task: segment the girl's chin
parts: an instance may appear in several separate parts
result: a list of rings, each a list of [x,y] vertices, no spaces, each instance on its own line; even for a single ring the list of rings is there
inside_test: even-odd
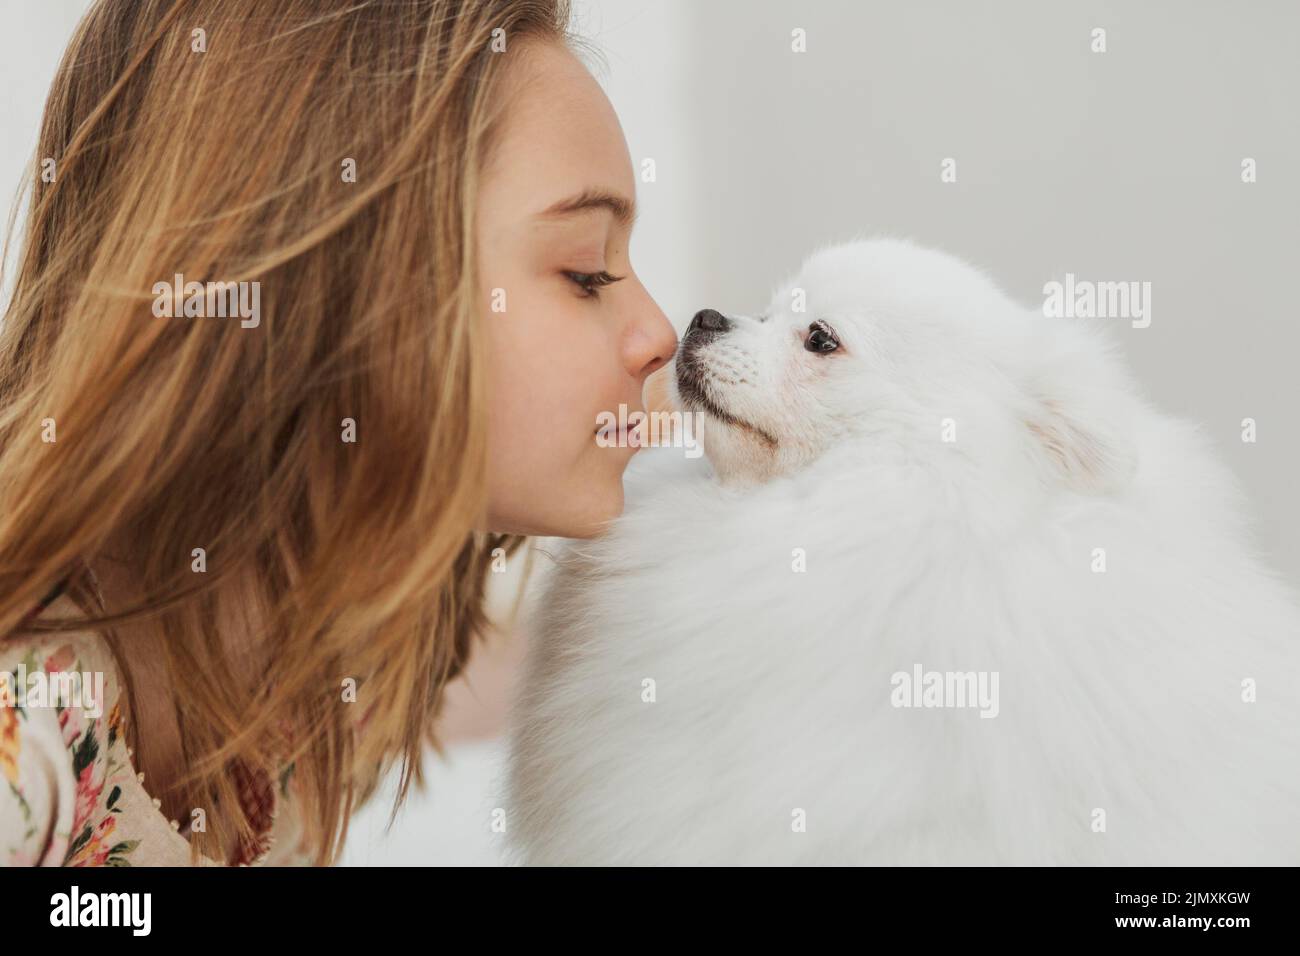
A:
[[[564,529],[553,532],[559,536],[573,538],[591,538],[601,536],[608,528],[609,524],[622,514],[624,506],[624,495],[620,471],[612,480],[601,481],[599,488],[592,487],[580,492],[576,500],[580,503],[578,510],[565,516]]]

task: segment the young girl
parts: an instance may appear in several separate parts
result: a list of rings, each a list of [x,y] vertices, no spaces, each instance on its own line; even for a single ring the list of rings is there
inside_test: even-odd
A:
[[[98,0],[74,36],[47,102],[14,294],[0,326],[0,769],[0,863],[15,864],[329,863],[337,856],[349,816],[398,760],[404,797],[434,730],[446,684],[464,667],[483,620],[484,576],[515,557],[522,535],[591,536],[622,509],[622,477],[636,440],[596,441],[599,414],[641,408],[644,379],[672,356],[675,333],[631,269],[627,248],[635,210],[632,165],[614,110],[572,49],[566,0]]]

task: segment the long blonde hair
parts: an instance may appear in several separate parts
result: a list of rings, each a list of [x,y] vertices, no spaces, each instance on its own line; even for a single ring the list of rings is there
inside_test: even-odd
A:
[[[319,864],[335,860],[352,810],[372,793],[380,773],[402,761],[399,806],[420,769],[447,682],[460,670],[483,623],[483,582],[495,548],[513,551],[521,541],[478,531],[485,511],[485,392],[472,227],[478,174],[504,110],[498,81],[512,47],[527,36],[568,42],[568,0],[98,0],[76,31],[46,104],[12,299],[0,326],[0,636],[50,629],[114,631],[123,622],[152,619],[162,635],[189,767],[183,795],[208,810],[209,832],[192,834],[193,853],[230,848],[254,834],[231,783],[235,760],[273,773],[293,762],[307,834]],[[109,614],[93,607],[85,574],[70,579],[85,620],[23,624],[25,613],[74,568],[92,566],[110,542],[122,542],[144,602]],[[179,274],[187,281],[259,282],[261,323],[246,329],[238,318],[157,317],[155,285]],[[246,581],[263,616],[266,667],[253,687],[231,680],[217,628],[217,601]],[[359,708],[340,705],[347,678],[357,680]]]

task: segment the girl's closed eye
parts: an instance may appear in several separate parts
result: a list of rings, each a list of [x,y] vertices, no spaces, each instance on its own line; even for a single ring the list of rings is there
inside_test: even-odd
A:
[[[599,298],[598,288],[623,280],[624,276],[614,276],[607,271],[602,270],[595,273],[586,273],[567,271],[563,273],[567,279],[582,290],[582,298]]]

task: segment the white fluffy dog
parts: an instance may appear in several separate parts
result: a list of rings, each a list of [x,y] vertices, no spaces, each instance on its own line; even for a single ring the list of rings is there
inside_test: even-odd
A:
[[[706,462],[669,447],[642,451],[629,471],[627,512],[604,538],[565,550],[543,593],[514,722],[506,804],[509,834],[522,862],[537,864],[1300,864],[1300,619],[1289,591],[1252,556],[1234,482],[1197,429],[1149,407],[1096,325],[1012,304],[986,277],[954,258],[891,239],[828,247],[812,255],[759,318],[699,313],[681,342],[674,371],[679,406],[701,414]]]

